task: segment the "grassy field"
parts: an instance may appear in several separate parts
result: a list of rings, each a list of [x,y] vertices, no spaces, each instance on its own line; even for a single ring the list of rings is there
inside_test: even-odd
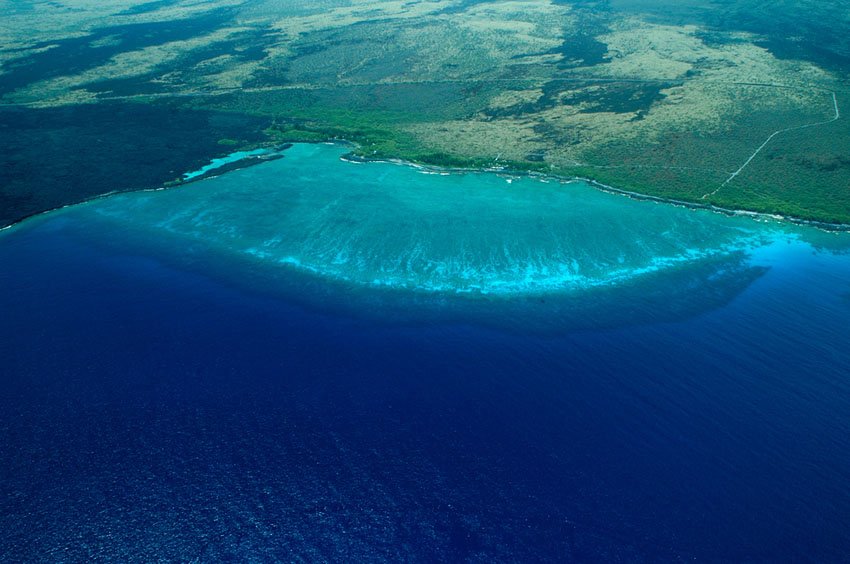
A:
[[[231,113],[265,125],[265,138],[250,143],[344,139],[356,143],[360,156],[404,159],[445,166],[498,166],[593,178],[610,185],[651,195],[832,222],[850,223],[850,124],[834,112],[849,107],[850,15],[808,0],[664,3],[645,0],[575,1],[433,1],[330,0],[311,2],[216,0],[118,1],[107,6],[87,0],[29,4],[0,0],[0,64],[0,103],[23,111],[111,104],[168,106],[184,112]],[[0,188],[3,206],[15,198],[39,201],[39,187],[17,177]],[[210,158],[248,141],[251,135],[219,144],[221,133],[199,126],[194,136],[208,137]]]

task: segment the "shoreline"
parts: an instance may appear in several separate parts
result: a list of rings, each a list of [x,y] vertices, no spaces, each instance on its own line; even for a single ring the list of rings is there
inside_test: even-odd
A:
[[[223,174],[237,170],[280,159],[285,157],[284,152],[293,146],[293,142],[261,146],[257,148],[268,148],[270,152],[264,155],[252,155],[230,163],[226,163],[197,176],[176,181],[167,181],[156,187],[139,188],[128,190],[114,190],[78,201],[62,205],[27,215],[7,225],[0,226],[0,233],[13,228],[28,220],[75,206],[94,202],[120,194],[126,194],[144,192],[153,192],[174,189],[203,180],[214,178]]]
[[[217,177],[226,173],[283,158],[283,153],[295,144],[323,144],[341,146],[352,150],[339,158],[352,164],[384,163],[411,167],[422,171],[443,174],[489,173],[556,181],[565,184],[579,181],[605,193],[623,196],[639,201],[648,201],[696,210],[704,210],[732,217],[749,217],[755,219],[787,222],[794,225],[813,228],[832,233],[850,233],[850,223],[836,223],[750,210],[727,208],[715,205],[650,195],[614,187],[588,177],[570,176],[504,167],[449,167],[420,163],[399,158],[369,157],[355,154],[356,143],[343,139],[314,142],[289,142],[260,145],[256,149],[267,148],[271,151],[265,155],[253,155],[219,166],[200,175],[175,182],[165,182],[161,186],[129,190],[115,190],[82,200],[28,215],[0,228],[1,233],[31,219],[70,207],[96,201],[119,194],[138,192],[150,192],[172,189],[199,181]]]
[[[788,222],[795,225],[815,228],[826,232],[839,233],[850,232],[850,223],[828,222],[772,213],[741,209],[727,208],[715,205],[646,194],[614,187],[588,177],[576,176],[565,176],[557,174],[503,167],[483,167],[479,168],[449,167],[419,163],[397,158],[371,158],[350,153],[342,156],[344,160],[355,163],[364,163],[379,162],[407,166],[429,172],[445,174],[490,173],[557,181],[565,184],[578,181],[583,182],[600,191],[630,198],[639,201],[648,201],[696,210],[706,210],[732,217],[749,217],[758,219]],[[350,142],[339,143],[354,147]]]
[[[181,180],[172,184],[166,183],[162,187],[167,188],[176,187],[198,181],[223,175],[229,172],[284,158],[284,152],[293,146],[291,143],[281,145],[270,148],[268,153],[263,154],[249,155],[232,162],[227,162],[196,175],[185,177]],[[184,175],[189,174],[193,173],[184,173]]]

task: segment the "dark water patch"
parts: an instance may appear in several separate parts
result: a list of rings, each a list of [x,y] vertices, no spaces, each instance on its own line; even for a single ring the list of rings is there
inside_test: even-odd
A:
[[[106,103],[98,105],[43,109],[2,108],[0,115],[0,225],[7,225],[30,215],[113,191],[157,187],[180,176],[183,172],[198,169],[212,158],[226,155],[234,149],[218,144],[220,139],[232,139],[247,144],[260,142],[265,139],[262,131],[268,124],[267,120],[233,114],[187,110],[169,105],[159,105]]]
[[[34,48],[53,46],[45,51],[12,61],[4,66],[6,72],[0,81],[0,96],[32,83],[57,77],[77,74],[104,64],[117,54],[141,49],[174,41],[184,40],[213,31],[233,17],[230,9],[219,9],[198,17],[150,23],[126,24],[99,28],[84,37],[65,39],[37,44]]]

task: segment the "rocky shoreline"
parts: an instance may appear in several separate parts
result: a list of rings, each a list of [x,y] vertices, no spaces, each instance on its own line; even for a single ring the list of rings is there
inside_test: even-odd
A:
[[[619,195],[642,201],[650,201],[698,210],[706,210],[730,216],[744,216],[767,220],[785,221],[796,225],[812,227],[831,232],[850,232],[850,224],[827,222],[785,215],[748,210],[727,208],[715,205],[650,195],[613,187],[588,177],[574,176],[570,177],[547,173],[502,167],[465,168],[446,167],[417,163],[394,158],[373,158],[349,153],[342,158],[348,161],[357,163],[380,162],[409,166],[434,173],[493,173],[511,176],[546,179],[563,183],[579,181],[584,182],[603,192]]]

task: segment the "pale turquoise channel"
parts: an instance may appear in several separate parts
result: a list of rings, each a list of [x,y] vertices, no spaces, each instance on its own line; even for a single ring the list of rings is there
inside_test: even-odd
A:
[[[211,162],[198,170],[185,173],[183,175],[183,180],[191,180],[223,166],[229,164],[251,157],[270,154],[272,151],[265,149],[257,149],[250,151],[241,151],[232,153],[224,157],[211,160]]]

